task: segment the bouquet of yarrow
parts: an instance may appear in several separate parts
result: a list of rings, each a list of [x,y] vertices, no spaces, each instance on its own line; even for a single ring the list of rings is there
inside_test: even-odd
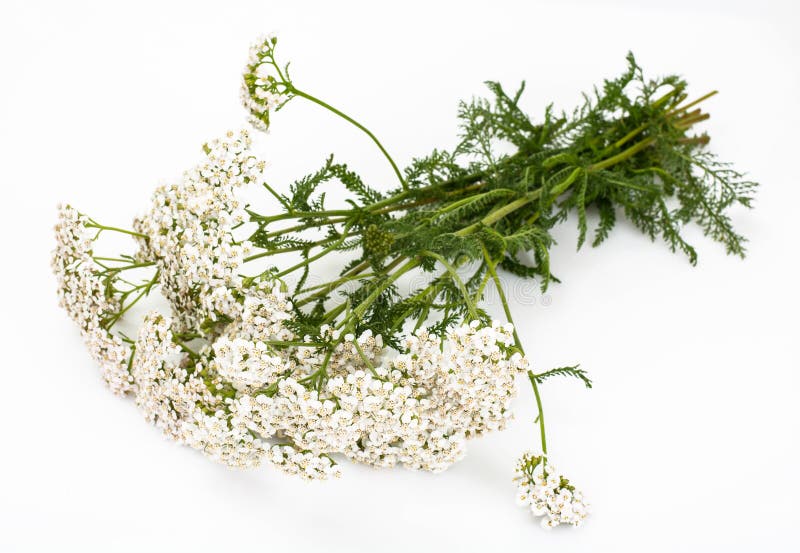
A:
[[[576,365],[541,371],[532,367],[516,329],[499,274],[503,270],[522,279],[536,279],[544,291],[553,281],[549,260],[553,227],[575,213],[579,231],[578,245],[603,243],[621,215],[654,240],[657,236],[696,263],[696,253],[681,235],[681,226],[693,221],[730,253],[742,256],[744,239],[733,230],[727,210],[735,204],[749,206],[756,185],[706,151],[706,134],[692,134],[692,127],[709,116],[696,106],[712,94],[689,100],[685,82],[674,75],[649,81],[629,54],[626,72],[585,96],[585,103],[570,113],[557,113],[549,106],[537,123],[517,106],[523,87],[509,95],[498,83],[488,82],[490,97],[459,104],[460,139],[453,151],[435,150],[401,170],[378,139],[359,122],[296,86],[287,67],[275,58],[276,38],[267,37],[254,44],[243,76],[242,97],[254,129],[266,131],[272,115],[297,97],[325,108],[366,133],[390,164],[398,182],[392,190],[376,189],[331,156],[320,169],[285,187],[273,186],[264,179],[265,162],[253,151],[248,130],[232,132],[203,146],[205,157],[176,184],[156,188],[150,206],[127,228],[107,226],[67,205],[60,208],[53,262],[61,304],[77,326],[113,393],[131,396],[146,418],[171,438],[234,468],[267,464],[310,480],[339,476],[342,457],[379,467],[403,466],[426,471],[442,471],[464,456],[467,440],[506,427],[519,376],[529,384],[539,414],[535,423],[540,444],[516,463],[517,498],[549,527],[564,523],[578,526],[588,514],[584,496],[551,464],[547,449],[541,387],[551,377],[573,377],[591,388],[587,374]],[[171,306],[170,312],[151,311],[126,335],[118,325],[138,302],[158,289]],[[261,187],[281,208],[265,214],[242,202],[241,187]],[[99,254],[95,242],[113,232],[131,237],[129,253]],[[481,305],[491,288],[501,301],[506,320],[493,320]],[[340,271],[320,281],[320,259],[340,261]],[[347,191],[347,200],[332,208],[324,193],[332,187]],[[398,279],[412,274],[426,277],[423,285],[404,289]],[[598,213],[596,228],[588,229],[588,210]],[[497,153],[511,144],[514,154]]]

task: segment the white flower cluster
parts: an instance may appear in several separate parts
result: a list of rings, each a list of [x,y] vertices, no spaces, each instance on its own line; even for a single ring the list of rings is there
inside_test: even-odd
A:
[[[319,391],[307,383],[320,369],[323,354],[312,347],[295,347],[289,376],[276,380],[277,387],[271,395],[257,393],[249,404],[251,416],[247,426],[261,437],[277,433],[289,437],[298,447],[320,454],[340,453],[356,461],[386,467],[400,463],[410,468],[432,471],[442,471],[463,456],[465,440],[488,430],[502,428],[510,416],[509,403],[515,392],[514,375],[527,367],[527,360],[518,354],[508,355],[500,349],[509,345],[512,339],[510,325],[482,327],[475,323],[454,329],[442,345],[438,339],[423,331],[407,340],[408,353],[393,357],[378,367],[371,366],[385,354],[379,340],[367,333],[357,338],[348,334],[335,349],[327,365],[328,379]]]
[[[294,337],[283,324],[290,316],[291,304],[279,285],[268,281],[263,281],[258,284],[236,290],[236,295],[242,298],[241,302],[234,301],[221,310],[218,304],[210,312],[213,317],[217,313],[224,313],[233,320],[213,343],[213,368],[222,379],[228,381],[236,388],[243,391],[259,388],[273,382],[279,374],[287,370],[289,361],[288,356],[277,351],[267,342],[283,342]],[[217,288],[211,296],[234,296],[231,289]]]
[[[213,343],[217,373],[225,380],[229,381],[238,389],[248,390],[260,387],[275,379],[277,375],[284,371],[284,359],[263,342],[255,342],[239,338],[230,339],[226,336],[222,336]]]
[[[68,205],[59,207],[58,221],[55,230],[57,244],[52,256],[51,264],[58,281],[58,291],[60,304],[79,327],[91,356],[100,365],[103,377],[114,394],[123,395],[132,389],[133,380],[127,368],[130,349],[119,337],[108,332],[103,326],[104,320],[116,313],[120,309],[118,301],[113,295],[109,295],[91,253],[94,234],[98,231],[87,228],[88,219]]]
[[[551,528],[562,524],[581,525],[588,514],[588,505],[585,501],[581,492],[576,490],[567,479],[557,473],[556,469],[548,463],[545,456],[539,456],[527,451],[517,463],[515,479],[518,483],[518,491],[517,500],[519,504],[530,508],[534,516],[542,516],[542,527]]]
[[[463,456],[466,438],[490,429],[502,428],[510,415],[509,403],[514,394],[514,374],[527,366],[522,356],[496,355],[500,344],[505,345],[511,340],[509,328],[498,325],[481,328],[474,322],[453,330],[442,345],[439,339],[423,331],[407,340],[408,353],[393,357],[373,370],[366,367],[353,344],[354,336],[346,336],[330,361],[331,377],[320,392],[310,390],[293,379],[282,380],[276,397],[260,401],[263,420],[282,429],[306,448],[327,452],[341,452],[353,460],[379,466],[393,466],[400,463],[410,468],[432,471],[442,471]],[[358,338],[359,346],[371,364],[380,354],[380,342],[367,333]],[[306,371],[316,370],[312,364]]]
[[[236,302],[232,291],[241,287],[241,278],[238,271],[251,247],[247,241],[239,242],[232,235],[233,228],[244,221],[244,208],[234,192],[243,185],[259,179],[265,164],[250,153],[251,140],[246,130],[236,134],[230,131],[225,139],[213,141],[205,146],[207,157],[206,161],[185,174],[180,184],[159,187],[154,194],[151,210],[134,222],[135,230],[149,238],[140,240],[139,258],[144,261],[155,261],[160,269],[160,282],[163,292],[173,307],[173,313],[184,330],[197,328],[216,312],[225,315]]]
[[[265,440],[276,436],[276,430],[260,427],[261,434],[254,432],[254,418],[258,413],[252,396],[243,394],[235,398],[227,397],[212,383],[214,379],[207,367],[185,355],[173,344],[169,320],[157,313],[151,313],[145,320],[136,343],[136,350],[132,366],[132,373],[136,381],[136,402],[148,420],[156,424],[169,437],[203,452],[213,459],[233,467],[246,468],[257,466],[265,459],[289,474],[297,474],[310,479],[322,479],[338,475],[338,469],[329,457],[298,449],[291,445],[283,444],[272,445]]]
[[[330,455],[338,453],[362,463],[386,467],[402,464],[412,469],[442,471],[463,456],[466,439],[504,426],[510,415],[509,403],[514,394],[514,375],[528,366],[525,357],[505,351],[512,339],[510,326],[497,324],[483,328],[477,322],[454,329],[441,345],[440,340],[424,331],[407,339],[408,353],[389,357],[379,341],[370,334],[339,336],[334,330],[327,333],[333,339],[341,339],[329,356],[313,345],[271,350],[262,339],[281,333],[267,322],[284,318],[285,299],[275,288],[261,284],[263,300],[256,309],[241,309],[245,320],[259,321],[251,326],[235,321],[195,359],[182,353],[173,343],[170,322],[159,314],[150,315],[140,332],[133,363],[137,403],[147,417],[173,439],[199,449],[216,460],[237,467],[253,467],[265,459],[287,472],[310,478],[326,478],[339,472]],[[324,366],[327,378],[319,388],[313,382]],[[243,327],[251,330],[237,334]]]
[[[217,399],[208,389],[202,379],[187,370],[180,348],[173,343],[169,320],[156,313],[150,313],[139,330],[131,370],[135,383],[135,401],[147,420],[155,424],[167,435],[179,441],[183,439],[185,421],[191,420],[199,403],[213,404]]]
[[[235,193],[241,185],[259,180],[264,165],[249,153],[250,139],[245,131],[206,145],[207,161],[185,174],[180,184],[157,188],[150,211],[135,222],[140,248],[136,261],[157,265],[161,288],[173,311],[171,318],[153,312],[145,319],[132,350],[100,327],[101,318],[118,307],[104,295],[103,283],[91,268],[91,238],[85,234],[86,220],[66,209],[57,230],[59,243],[54,263],[60,276],[63,303],[92,338],[97,352],[105,356],[115,389],[132,392],[145,417],[173,440],[192,446],[216,460],[235,467],[252,467],[266,461],[286,472],[320,480],[340,473],[331,455],[342,455],[355,461],[385,467],[400,465],[419,470],[442,471],[464,455],[466,439],[503,428],[511,415],[510,403],[515,393],[514,377],[528,366],[526,357],[513,352],[513,327],[509,324],[472,322],[454,328],[442,339],[422,329],[404,340],[401,355],[384,348],[381,338],[364,331],[359,337],[323,326],[315,343],[290,331],[293,306],[282,282],[264,277],[244,279],[242,265],[251,245],[236,240],[232,230],[244,220],[243,208]],[[181,340],[201,337],[201,349],[195,352]]]
[[[270,113],[284,103],[291,97],[287,95],[286,83],[275,79],[274,74],[280,71],[276,66],[273,54],[277,39],[273,36],[267,36],[259,39],[250,48],[248,61],[244,71],[241,90],[241,100],[250,115],[249,121],[258,130],[267,131],[270,122],[269,117]]]
[[[444,331],[420,329],[401,337],[389,323],[397,314],[393,287],[398,278],[419,265],[423,256],[399,249],[403,256],[383,266],[395,237],[373,218],[397,209],[408,210],[419,203],[399,194],[374,202],[372,191],[342,165],[331,166],[293,185],[291,201],[262,182],[265,163],[252,153],[249,133],[244,129],[204,145],[205,158],[174,184],[157,187],[148,210],[134,221],[132,230],[103,226],[68,206],[60,207],[52,265],[57,277],[60,303],[76,324],[114,394],[131,395],[145,418],[168,437],[232,468],[250,468],[265,464],[310,481],[341,476],[337,458],[380,467],[403,466],[412,470],[443,471],[464,456],[467,440],[505,427],[510,418],[516,377],[530,367],[516,340],[513,325],[484,319],[468,297],[464,284],[453,274],[473,319]],[[517,465],[518,497],[548,527],[582,524],[589,510],[581,494],[542,457],[526,452]],[[287,69],[275,61],[276,38],[268,35],[252,46],[240,90],[253,127],[267,131],[272,113],[296,95],[324,104],[293,86]],[[318,258],[360,247],[365,255],[333,282],[302,289]],[[169,305],[170,316],[154,311],[145,316],[134,341],[113,326],[157,285]],[[249,183],[263,183],[287,211],[273,217],[249,212],[238,196],[239,189]],[[363,209],[351,201],[353,210],[327,210],[315,186],[334,177],[365,202]],[[93,251],[95,239],[106,230],[134,236],[139,248],[135,256],[99,257]],[[271,255],[301,251],[304,261],[284,270],[273,267],[249,277],[244,264]],[[441,307],[437,293],[407,298],[415,311],[424,302],[420,317],[443,310],[450,325],[451,298]],[[293,274],[304,269],[297,293],[297,309],[280,277]],[[327,304],[349,281],[364,287],[331,309]],[[529,371],[541,414],[536,378],[569,373],[591,383],[578,369],[563,369],[537,375]],[[137,286],[126,271],[140,271],[146,267],[156,270],[150,279]],[[259,228],[250,237],[262,251],[251,256],[254,245],[238,236],[248,222]],[[326,240],[306,240],[304,232],[328,231]],[[388,348],[375,332],[390,332]],[[372,282],[380,286],[360,297]],[[282,220],[281,231],[267,226]],[[405,256],[408,260],[401,268],[393,269]],[[451,271],[447,260],[432,253]],[[326,247],[311,257],[311,248]]]

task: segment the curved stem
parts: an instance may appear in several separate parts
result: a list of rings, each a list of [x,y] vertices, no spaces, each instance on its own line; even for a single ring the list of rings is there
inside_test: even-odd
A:
[[[152,289],[159,281],[160,271],[156,271],[151,280],[142,286],[142,290],[128,305],[123,307],[120,311],[112,316],[109,320],[104,322],[104,326],[106,330],[110,330],[122,317],[129,310],[143,297],[149,294]]]
[[[289,84],[291,93],[304,98],[328,110],[349,122],[369,136],[379,149],[390,164],[396,175],[404,190],[409,189],[397,165],[388,152],[373,133],[359,122],[323,101],[303,91],[298,89]]]
[[[547,448],[544,415],[540,394],[534,373],[529,369],[527,373],[532,386],[538,411],[538,417],[537,417],[540,429],[540,435],[543,455],[547,455]]]
[[[307,287],[300,290],[295,294],[297,295],[304,294],[325,288],[329,289],[333,289],[344,283],[357,279],[374,277],[374,273],[369,273],[363,275],[359,274],[343,277],[341,277],[333,281],[326,283]],[[303,303],[296,303],[297,306],[303,305]]]
[[[369,359],[361,347],[358,343],[357,336],[352,342],[354,346],[362,360],[369,369],[373,376],[380,380],[386,380],[379,376],[373,363]]]
[[[440,288],[443,285],[441,280],[448,274],[445,272],[431,282],[427,287],[410,298],[410,302],[433,295],[434,299]],[[415,309],[411,307],[398,316],[397,316],[392,325],[392,329],[398,329],[405,321],[407,316]],[[418,320],[416,327],[417,328],[423,324],[425,320]]]
[[[104,269],[103,274],[107,273],[112,274],[117,274],[128,270],[154,266],[156,262],[151,262],[133,263],[128,265],[115,267],[105,265],[96,260],[99,258],[93,258],[97,264],[102,266]]]
[[[294,303],[298,307],[300,307],[324,297],[344,283],[357,279],[369,278],[376,275],[372,274],[364,275],[360,273],[369,266],[368,262],[364,262],[355,268],[356,272],[352,274],[346,274],[336,280],[329,283],[309,288],[305,290],[301,290],[298,294],[319,289],[316,293]],[[384,271],[389,272],[401,262],[404,257],[400,256],[384,267]]]
[[[472,300],[465,285],[453,266],[441,255],[430,251],[424,251],[420,254],[437,260],[444,266],[454,282],[460,290],[471,316],[475,319],[479,319],[477,309]]]
[[[387,280],[377,287],[357,306],[353,310],[353,315],[357,320],[361,318],[369,307],[379,296],[379,295],[404,274],[418,265],[418,259],[411,259],[390,276]]]
[[[96,222],[97,221],[90,220],[89,224],[86,225],[87,228],[96,228],[101,231],[104,230],[116,232],[126,234],[137,237],[145,239],[150,239],[147,235],[133,231],[116,227],[102,225]]]
[[[539,390],[535,375],[531,370],[528,370],[528,375],[534,394],[538,412],[538,420],[542,451],[546,456],[547,452],[546,434],[543,407]],[[513,318],[501,283],[496,270],[496,263],[493,263],[487,251],[483,248],[484,255],[488,268],[496,287],[506,317],[509,322],[513,324]],[[516,325],[514,325],[513,334],[516,346],[524,355],[524,349],[517,332]]]

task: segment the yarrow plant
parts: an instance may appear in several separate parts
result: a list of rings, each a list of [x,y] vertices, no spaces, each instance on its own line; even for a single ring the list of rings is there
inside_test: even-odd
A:
[[[354,119],[296,86],[276,57],[277,39],[268,36],[254,44],[242,80],[242,100],[255,130],[267,131],[272,116],[296,97],[325,108],[367,133],[398,177],[396,187],[385,191],[369,185],[345,165],[328,158],[320,169],[283,188],[269,184],[248,130],[240,130],[203,145],[204,159],[177,183],[156,188],[149,206],[128,229],[104,225],[68,205],[60,208],[52,263],[61,304],[77,326],[113,393],[132,396],[145,418],[171,438],[228,465],[243,468],[269,463],[285,472],[317,481],[339,475],[342,458],[375,466],[442,471],[464,456],[468,440],[507,426],[519,376],[529,383],[538,413],[539,453],[525,453],[517,464],[518,499],[548,526],[583,523],[589,509],[581,494],[549,462],[540,386],[552,376],[574,377],[591,388],[589,376],[576,365],[541,371],[534,369],[516,330],[499,271],[538,281],[544,291],[553,279],[550,267],[551,229],[576,213],[580,248],[589,237],[588,210],[596,210],[599,220],[590,241],[595,247],[604,241],[622,215],[653,239],[659,236],[696,263],[695,249],[682,238],[681,226],[693,221],[731,253],[744,256],[744,238],[734,231],[728,211],[735,203],[749,208],[756,185],[706,151],[707,135],[690,133],[693,126],[709,117],[696,106],[712,94],[688,101],[685,81],[673,76],[648,81],[630,54],[626,72],[597,89],[572,113],[557,114],[550,106],[536,123],[518,105],[524,86],[509,96],[498,83],[488,82],[491,97],[460,104],[461,138],[453,150],[436,150],[401,170],[375,135]],[[157,289],[169,303],[169,313],[155,309],[146,314],[132,337],[121,332],[119,323],[135,314],[134,306]],[[99,238],[113,232],[132,237],[132,251],[110,257],[96,253]],[[241,201],[242,187],[263,188],[279,209],[267,213]],[[506,320],[493,320],[484,308],[489,286],[499,294]],[[320,277],[322,258],[338,260],[342,270],[312,284],[308,276]],[[398,281],[410,274],[428,275],[424,285],[405,291]],[[324,192],[333,187],[346,192],[346,202],[332,207]],[[510,143],[514,154],[497,153]]]

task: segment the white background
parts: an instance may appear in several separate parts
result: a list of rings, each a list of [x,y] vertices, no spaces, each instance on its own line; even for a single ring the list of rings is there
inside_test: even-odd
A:
[[[5,2],[0,6],[0,155],[2,159],[2,416],[0,470],[0,551],[549,551],[798,551],[798,322],[798,142],[800,90],[798,12],[791,2],[497,2],[324,2],[130,2]],[[539,369],[581,362],[597,383],[590,392],[571,381],[553,382],[543,389],[552,459],[592,500],[595,513],[584,528],[545,532],[513,501],[512,467],[520,451],[536,445],[531,394],[522,386],[511,428],[471,443],[467,458],[440,476],[346,465],[341,481],[308,484],[265,469],[233,472],[169,442],[143,421],[131,402],[110,396],[85,353],[77,331],[58,308],[49,263],[56,203],[66,200],[109,224],[125,224],[145,206],[152,188],[198,161],[199,145],[244,121],[238,102],[238,76],[253,37],[272,30],[280,35],[282,56],[293,61],[295,83],[361,119],[378,134],[400,163],[456,140],[456,101],[482,92],[483,79],[497,79],[510,87],[527,78],[526,109],[537,115],[548,101],[569,109],[590,86],[622,71],[629,48],[650,75],[681,72],[697,95],[716,88],[722,93],[707,103],[712,150],[762,183],[754,210],[733,212],[736,226],[750,238],[748,259],[727,258],[719,246],[687,229],[701,256],[697,268],[622,223],[603,247],[575,252],[574,221],[559,230],[552,266],[564,283],[513,306],[524,342]],[[270,161],[270,180],[278,187],[316,167],[331,150],[378,186],[391,185],[393,175],[365,137],[327,113],[298,99],[275,117],[271,133],[258,147]]]

